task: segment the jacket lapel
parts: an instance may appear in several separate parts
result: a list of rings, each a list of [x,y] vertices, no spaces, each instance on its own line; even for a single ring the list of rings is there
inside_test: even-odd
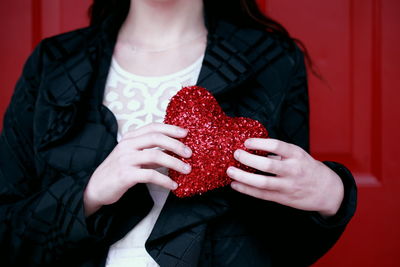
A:
[[[222,94],[224,92],[232,88],[237,86],[248,78],[251,73],[250,64],[244,55],[231,43],[226,40],[226,35],[234,35],[235,28],[230,24],[220,23],[214,32],[209,33],[208,37],[207,46],[200,74],[198,80],[197,85],[204,87],[214,95]]]
[[[229,188],[222,188],[213,191],[201,196],[196,196],[189,198],[181,199],[170,193],[153,230],[148,240],[148,244],[150,245],[155,241],[161,238],[172,234],[183,229],[185,229],[203,222],[208,221],[229,211],[231,207],[231,204],[228,200],[228,195],[234,192],[229,192]]]
[[[38,99],[38,104],[39,108],[35,115],[35,119],[40,122],[40,127],[35,128],[37,143],[39,149],[62,138],[69,130],[76,118],[78,109],[77,104],[80,100],[83,93],[88,87],[93,75],[92,65],[89,61],[87,56],[83,53],[74,54],[67,60],[64,63],[62,59],[65,55],[66,51],[59,50],[63,47],[58,47],[57,40],[53,40],[48,46],[51,52],[50,56],[54,57],[56,63],[52,69],[52,72],[47,74],[46,79],[42,85],[43,89]]]
[[[51,63],[51,72],[46,73],[46,78],[41,85],[42,89],[37,104],[40,108],[35,115],[35,120],[41,123],[36,123],[35,134],[35,144],[38,151],[45,150],[52,144],[65,137],[77,121],[77,117],[84,106],[93,105],[99,106],[99,97],[101,100],[107,77],[116,35],[116,30],[117,25],[113,22],[113,18],[109,18],[101,25],[51,38],[45,41],[46,55]],[[109,123],[106,126],[114,131],[117,129],[116,121],[106,114],[107,118],[103,118],[101,113],[108,113],[101,109],[99,115],[95,120]]]

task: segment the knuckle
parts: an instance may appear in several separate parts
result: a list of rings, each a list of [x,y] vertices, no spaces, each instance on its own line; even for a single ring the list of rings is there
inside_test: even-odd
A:
[[[157,131],[159,128],[161,124],[157,122],[153,122],[149,124],[149,128],[153,131]]]
[[[273,151],[279,151],[281,147],[280,143],[278,141],[274,140],[273,140],[271,144],[271,147]]]
[[[151,170],[152,169],[146,170],[148,169],[140,169],[142,168],[138,169],[140,168],[136,169],[136,171],[137,171],[135,176],[135,180],[143,182],[147,181],[150,176]]]
[[[147,149],[145,152],[146,158],[149,160],[156,160],[159,156],[158,151],[153,149]]]
[[[152,123],[148,123],[147,126],[147,127],[151,128],[156,127],[156,122],[150,122]]]
[[[158,174],[159,174],[156,170],[152,169],[148,172],[147,180],[148,178],[148,181],[153,181],[157,180]]]
[[[260,183],[260,187],[264,189],[268,189],[270,187],[270,183],[269,183],[268,179],[263,179]]]
[[[267,172],[271,171],[272,166],[271,161],[267,160],[265,160],[264,162],[263,160],[262,169],[261,171]]]
[[[290,147],[294,157],[301,158],[305,157],[307,154],[307,152],[301,147],[294,144],[290,144]]]
[[[295,182],[293,181],[288,181],[285,190],[288,194],[293,195],[295,194],[297,190],[297,186]]]
[[[301,168],[300,164],[293,164],[292,168],[291,169],[292,174],[295,176],[297,176],[301,175],[302,171],[302,166]]]
[[[154,142],[157,141],[158,135],[157,133],[153,132],[152,132],[148,134],[147,137],[149,139]]]
[[[127,164],[129,160],[128,161],[128,156],[123,154],[119,154],[121,155],[118,155],[117,160],[118,165],[119,165],[123,166]]]
[[[295,157],[300,159],[305,157],[305,155],[304,151],[300,148],[300,149],[296,147],[296,149],[294,149],[294,155]]]

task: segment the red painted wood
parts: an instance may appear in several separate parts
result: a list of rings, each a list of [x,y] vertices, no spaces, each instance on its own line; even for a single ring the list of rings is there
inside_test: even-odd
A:
[[[46,23],[43,23],[43,36],[41,37],[46,37],[85,26],[88,24],[87,10],[90,5],[92,1],[90,0],[41,0],[42,4],[42,20]]]
[[[400,229],[396,224],[400,219],[400,181],[397,170],[400,160],[398,139],[400,135],[399,111],[398,107],[400,76],[398,64],[400,57],[398,46],[400,42],[400,22],[398,15],[400,8],[400,0],[341,0],[331,1],[309,0],[298,1],[292,0],[257,0],[264,11],[284,24],[294,36],[304,41],[318,68],[327,82],[321,81],[310,75],[311,125],[311,136],[312,154],[319,159],[337,160],[346,164],[355,173],[360,189],[358,212],[343,236],[331,251],[314,266],[396,266],[398,261],[396,256],[399,249]],[[0,35],[3,39],[0,43],[0,60],[3,66],[0,75],[0,114],[4,113],[16,81],[20,74],[23,62],[40,39],[83,26],[87,24],[86,10],[91,0],[14,0],[10,1],[0,1]]]
[[[63,32],[82,27],[88,24],[87,9],[92,0],[14,0],[12,1],[0,1],[0,19],[1,23],[0,30],[0,35],[2,39],[0,43],[0,61],[2,65],[2,70],[0,73],[0,82],[1,86],[0,93],[0,130],[2,127],[3,114],[8,104],[16,82],[21,73],[23,64],[33,49],[41,39]]]
[[[27,0],[14,0],[12,1],[0,1],[0,18],[1,22],[0,33],[1,38],[0,45],[0,60],[1,64],[0,79],[0,114],[3,114],[7,106],[17,79],[18,79],[22,64],[24,63],[31,50],[32,38],[31,28],[32,16],[31,9],[32,11],[31,2]],[[1,115],[0,120],[1,126],[3,117]]]
[[[283,0],[266,0],[265,4],[267,13],[282,22],[294,36],[304,41],[320,71],[329,84],[330,88],[314,77],[310,76],[311,120],[311,138],[312,154],[320,159],[331,159],[343,162],[355,173],[359,188],[359,206],[356,216],[342,237],[332,250],[314,266],[399,266],[397,256],[399,250],[400,230],[396,223],[400,220],[400,183],[397,170],[400,160],[398,139],[400,135],[398,100],[400,96],[400,73],[398,65],[400,61],[400,53],[397,45],[400,41],[400,21],[398,17],[400,2],[396,0],[341,0],[331,1],[307,0],[303,1]]]
[[[256,0],[258,5],[260,9],[264,12],[266,11],[266,1],[264,0]]]

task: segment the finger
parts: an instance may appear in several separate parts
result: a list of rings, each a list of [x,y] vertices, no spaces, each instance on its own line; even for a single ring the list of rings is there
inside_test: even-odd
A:
[[[141,135],[133,139],[127,140],[134,150],[135,149],[140,150],[148,148],[160,147],[183,157],[189,158],[192,154],[191,149],[178,140],[161,133],[154,132],[149,134]]]
[[[256,174],[247,172],[238,168],[232,166],[227,169],[227,172],[228,176],[238,182],[257,188],[278,191],[283,190],[285,187],[286,182],[282,179],[277,178],[273,177]]]
[[[263,172],[266,172],[275,174],[279,176],[285,175],[287,172],[285,166],[285,162],[271,159],[264,156],[255,155],[243,150],[239,149],[234,152],[234,158],[244,165],[254,168]]]
[[[191,169],[191,166],[176,158],[170,155],[169,155],[162,151],[153,149],[148,149],[135,153],[135,165],[140,165],[138,166],[144,165],[155,164],[159,166],[166,167],[177,171],[186,174],[190,173]]]
[[[136,129],[132,131],[129,131],[123,135],[121,141],[127,139],[134,138],[140,135],[143,135],[149,133],[156,132],[160,133],[176,138],[182,138],[186,136],[188,132],[188,130],[182,128],[177,126],[162,123],[158,123],[154,122],[156,123],[151,123],[144,126]]]
[[[301,148],[297,146],[277,139],[267,138],[250,138],[245,141],[245,146],[250,149],[257,150],[259,150],[271,152],[282,157],[283,158],[287,158],[296,157],[300,154],[302,150]]]
[[[275,202],[283,204],[282,203],[282,195],[283,194],[278,191],[271,191],[254,187],[242,183],[236,182],[232,182],[231,184],[231,188],[239,192],[256,198]]]
[[[144,169],[155,169],[159,168],[159,165],[157,164],[152,163],[154,164],[143,164],[140,166]]]
[[[278,155],[276,155],[268,154],[267,157],[271,159],[278,160],[282,160],[282,157]]]
[[[178,186],[178,184],[167,176],[155,170],[147,169],[137,169],[134,174],[136,179],[132,179],[132,186],[137,183],[151,183],[156,184],[163,187],[171,190],[175,190]]]

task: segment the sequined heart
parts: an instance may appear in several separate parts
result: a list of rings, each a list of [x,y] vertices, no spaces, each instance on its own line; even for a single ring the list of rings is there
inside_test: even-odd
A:
[[[179,197],[187,197],[204,193],[210,190],[225,186],[231,183],[232,179],[226,175],[226,171],[229,166],[234,166],[250,172],[255,172],[255,169],[251,168],[240,163],[234,159],[233,154],[236,149],[241,149],[249,151],[243,144],[246,139],[255,137],[264,138],[268,138],[268,133],[264,126],[259,122],[250,118],[240,117],[230,117],[225,114],[212,94],[204,88],[196,86],[184,87],[173,96],[167,107],[164,123],[178,126],[189,130],[185,138],[179,140],[192,149],[192,156],[188,159],[169,153],[191,165],[192,169],[189,174],[183,174],[171,169],[169,171],[169,176],[178,183],[178,188],[172,192]],[[265,155],[267,152],[255,151],[251,152],[260,155]]]

